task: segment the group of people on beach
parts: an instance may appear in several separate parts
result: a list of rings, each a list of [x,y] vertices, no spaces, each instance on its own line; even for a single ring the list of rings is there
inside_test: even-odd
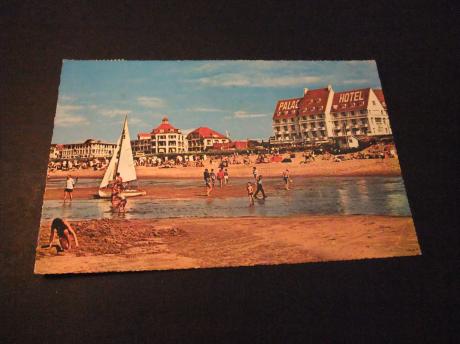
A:
[[[254,182],[247,182],[246,188],[249,200],[249,206],[254,206],[254,200],[259,198],[257,196],[260,191],[262,195],[262,199],[266,199],[267,196],[263,187],[263,177],[258,171],[256,167],[253,167],[253,171],[252,171]],[[282,175],[286,190],[289,190],[290,183],[292,183],[292,179],[290,178],[290,174],[287,168]],[[254,187],[257,189],[254,191]]]
[[[219,184],[220,188],[221,188],[229,183],[229,176],[228,169],[221,166],[219,169],[218,173],[216,174],[212,168],[210,172],[207,167],[203,173],[203,177],[205,182],[206,188],[206,195],[209,196],[214,188],[216,183],[216,180]]]

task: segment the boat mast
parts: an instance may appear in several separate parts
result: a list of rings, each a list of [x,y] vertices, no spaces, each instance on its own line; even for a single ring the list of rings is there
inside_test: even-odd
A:
[[[127,115],[126,114],[121,135],[120,146],[117,155],[117,160],[116,167],[114,170],[114,175],[112,180],[114,180],[115,179],[118,172],[118,168],[120,163],[120,159],[123,143],[123,141],[125,137],[125,127],[127,119]]]

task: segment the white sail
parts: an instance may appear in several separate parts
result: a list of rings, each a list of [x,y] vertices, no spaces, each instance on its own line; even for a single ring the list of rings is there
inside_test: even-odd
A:
[[[120,146],[122,136],[120,136],[117,142],[117,144],[105,173],[102,181],[100,185],[100,189],[105,187],[115,178],[117,165],[118,165]]]
[[[127,118],[125,118],[123,129],[121,135],[118,140],[117,144],[102,181],[100,185],[100,189],[106,187],[111,181],[115,179],[117,173],[120,173],[123,182],[127,182],[132,181],[137,179],[131,146],[130,139],[129,131],[127,123]]]
[[[118,164],[117,172],[120,173],[121,179],[122,177],[123,182],[127,182],[132,181],[137,179],[132,151],[128,126],[127,122],[127,118],[125,118],[124,126],[121,139],[121,145],[119,157]]]

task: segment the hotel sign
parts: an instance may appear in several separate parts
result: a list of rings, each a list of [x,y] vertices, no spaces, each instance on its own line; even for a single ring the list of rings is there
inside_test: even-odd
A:
[[[278,111],[297,109],[298,109],[299,106],[298,105],[300,101],[300,99],[296,99],[298,100],[284,101],[280,102],[279,104]]]
[[[362,93],[362,91],[356,91],[354,92],[349,92],[340,94],[339,99],[339,103],[346,103],[352,101],[357,101],[364,100]]]

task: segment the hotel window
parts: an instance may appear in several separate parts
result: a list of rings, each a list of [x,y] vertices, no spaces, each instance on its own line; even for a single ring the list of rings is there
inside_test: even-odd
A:
[[[284,130],[287,131],[288,129],[288,127],[286,126],[284,126]]]
[[[367,111],[365,110],[360,110],[360,114],[366,114]]]
[[[350,111],[350,115],[353,116],[354,116],[355,112],[354,114],[354,111]]]
[[[326,134],[324,130],[322,131],[321,132],[322,136],[326,136]]]
[[[308,118],[305,116],[303,116],[302,119],[305,120]]]
[[[376,103],[375,101],[374,101],[372,101],[372,105],[374,105],[375,107]]]
[[[347,115],[345,114],[347,113],[343,112],[340,114],[345,117]]]
[[[295,125],[291,125],[291,129],[294,130],[295,130]]]
[[[310,117],[312,120],[316,118],[315,115],[311,115]]]
[[[356,125],[354,124],[356,124],[356,120],[354,119],[352,119],[352,124]]]
[[[334,121],[334,124],[335,126],[339,126],[339,122],[338,121]]]

